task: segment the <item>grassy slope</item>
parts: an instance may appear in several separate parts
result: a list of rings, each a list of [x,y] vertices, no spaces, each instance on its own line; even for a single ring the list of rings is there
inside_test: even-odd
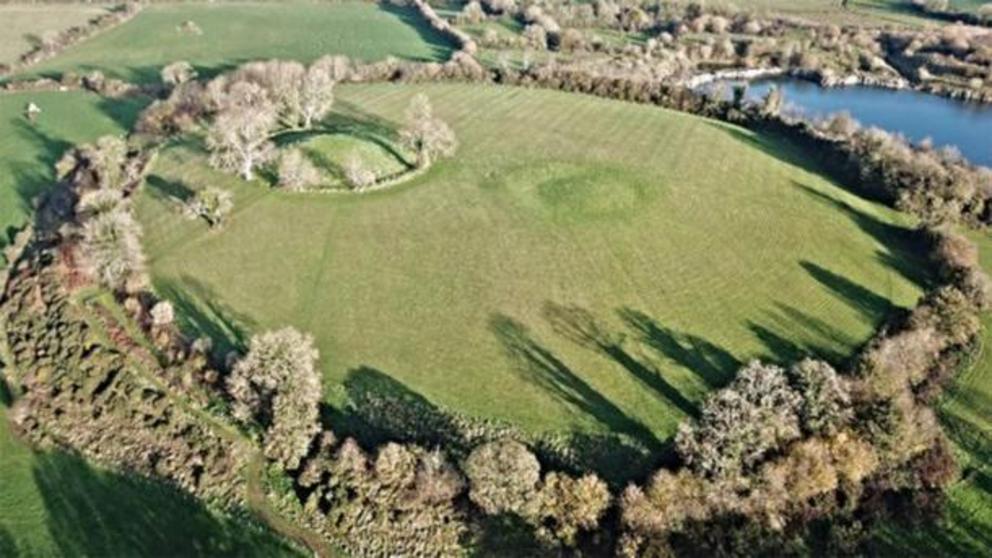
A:
[[[54,179],[53,165],[70,145],[91,141],[104,134],[122,134],[130,127],[141,105],[134,101],[107,101],[94,95],[78,92],[45,92],[36,93],[0,94],[0,246],[6,245],[11,229],[21,228],[27,221],[30,213],[30,201]],[[35,102],[43,111],[33,126],[24,116],[24,109],[28,102]]]
[[[4,32],[0,34],[0,63],[10,63],[16,60],[18,56],[32,48],[32,36],[37,37],[48,31],[58,31],[82,24],[91,18],[103,12],[104,8],[98,5],[32,5],[6,4],[0,6],[0,19],[4,26]]]
[[[92,467],[76,457],[60,452],[35,452],[14,439],[7,428],[5,408],[0,404],[0,556],[15,556],[284,556],[293,555],[293,551],[269,533],[247,523],[216,516],[194,501],[170,488],[106,472]]]
[[[942,421],[946,431],[959,450],[958,458],[962,471],[962,480],[950,490],[945,516],[938,525],[925,528],[914,527],[905,529],[893,528],[883,533],[882,542],[887,553],[893,556],[989,556],[992,552],[992,318],[986,318],[984,336],[979,354],[970,367],[960,373],[948,390],[940,407]],[[974,238],[979,241],[983,266],[988,273],[992,273],[992,236],[976,234]]]
[[[653,444],[666,437],[708,390],[727,381],[739,361],[758,356],[782,360],[810,350],[840,359],[866,338],[892,305],[911,306],[920,291],[908,278],[924,266],[914,259],[892,212],[866,202],[784,160],[793,156],[787,147],[714,122],[659,109],[553,92],[477,86],[379,86],[341,87],[338,106],[398,119],[413,92],[428,90],[438,112],[452,124],[462,144],[457,157],[408,184],[387,192],[358,196],[285,194],[210,171],[180,148],[163,156],[137,209],[146,225],[146,244],[157,286],[206,331],[238,343],[248,331],[291,324],[317,335],[332,402],[338,404],[379,370],[435,403],[476,415],[499,417],[534,430],[624,431]],[[223,184],[236,191],[237,210],[226,229],[215,233],[169,209],[169,195],[206,184]],[[593,317],[611,341],[598,345],[566,331],[585,319],[577,314],[548,316],[547,304],[575,305]]]
[[[160,69],[165,65],[178,60],[187,60],[204,73],[212,73],[245,61],[266,58],[279,58],[309,61],[326,54],[345,54],[365,60],[376,60],[391,55],[409,59],[426,60],[447,59],[451,46],[409,10],[396,8],[382,9],[373,4],[350,2],[335,4],[323,2],[233,3],[225,2],[149,6],[131,22],[105,32],[32,69],[31,74],[42,74],[99,69],[107,74],[133,81],[157,81]],[[192,21],[204,32],[200,36],[178,31],[178,27],[187,20]]]

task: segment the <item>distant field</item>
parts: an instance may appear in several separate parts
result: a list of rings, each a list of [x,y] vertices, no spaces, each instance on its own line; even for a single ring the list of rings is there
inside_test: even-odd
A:
[[[13,230],[21,227],[29,220],[31,200],[54,180],[54,162],[73,144],[88,142],[104,134],[123,134],[131,125],[140,107],[135,101],[108,101],[95,95],[79,92],[45,92],[36,93],[0,94],[0,247],[7,245]],[[24,116],[24,109],[28,102],[34,102],[43,110],[33,126]],[[0,266],[5,265],[0,257]]]
[[[921,16],[911,9],[910,0],[851,0],[847,9],[842,9],[840,0],[747,0],[743,2],[731,0],[717,0],[717,3],[731,5],[743,9],[791,14],[823,21],[854,24],[867,22],[876,23],[892,23],[913,25],[930,24],[933,21]],[[962,3],[967,3],[973,0],[958,0]]]
[[[740,362],[756,357],[784,361],[807,351],[843,360],[894,307],[914,304],[925,263],[917,257],[897,214],[854,196],[790,162],[796,154],[786,145],[708,120],[654,108],[548,91],[462,85],[406,86],[341,86],[338,107],[374,130],[398,119],[412,94],[425,90],[459,136],[461,147],[455,159],[394,190],[368,195],[293,195],[242,182],[206,168],[197,149],[181,145],[162,155],[137,205],[156,286],[176,302],[188,325],[238,345],[249,332],[291,324],[316,335],[333,405],[365,390],[378,371],[436,404],[477,416],[500,418],[534,431],[624,432],[656,448],[711,389],[727,382]],[[211,183],[233,189],[237,207],[228,228],[216,233],[180,216],[171,197]]]
[[[80,72],[99,69],[109,75],[139,82],[158,81],[160,68],[177,60],[189,61],[203,73],[213,73],[247,61],[264,58],[279,58],[309,61],[326,54],[344,54],[364,60],[378,60],[390,55],[411,60],[439,60],[448,58],[451,45],[410,10],[398,8],[380,8],[375,3],[294,2],[261,3],[201,3],[157,4],[146,7],[135,19],[69,49],[59,56],[31,69],[32,74],[59,73],[70,70]],[[182,30],[183,23],[192,21],[202,34]]]
[[[58,452],[35,452],[12,437],[8,429],[5,405],[0,402],[0,556],[180,556],[184,557],[247,556],[296,556],[293,550],[259,527],[217,516],[192,499],[166,487],[102,471],[69,454]]]
[[[13,62],[22,54],[32,48],[34,39],[49,31],[60,31],[83,23],[106,10],[98,4],[81,4],[60,4],[56,6],[40,4],[0,4],[0,21],[3,29],[0,33],[0,64]]]

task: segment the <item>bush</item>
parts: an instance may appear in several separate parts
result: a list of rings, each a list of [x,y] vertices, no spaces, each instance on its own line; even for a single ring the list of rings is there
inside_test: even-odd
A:
[[[188,213],[193,217],[202,217],[210,227],[218,227],[223,225],[234,206],[232,193],[224,189],[212,186],[208,186],[196,192],[186,205]]]
[[[375,184],[377,178],[375,172],[367,168],[363,160],[356,154],[353,153],[348,156],[343,166],[343,170],[344,176],[347,182],[354,190],[359,191],[363,190]]]

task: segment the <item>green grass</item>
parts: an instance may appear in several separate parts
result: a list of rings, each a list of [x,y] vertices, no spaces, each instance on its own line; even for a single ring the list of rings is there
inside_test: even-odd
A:
[[[940,416],[946,432],[957,448],[958,461],[962,470],[962,479],[950,490],[944,517],[935,525],[923,527],[915,526],[908,528],[891,527],[884,531],[881,542],[886,553],[893,556],[989,556],[992,552],[992,317],[986,317],[980,348],[974,362],[959,374],[947,390],[940,406]],[[983,269],[992,274],[992,238],[987,234],[974,234],[973,238],[979,242]]]
[[[220,516],[171,488],[107,472],[89,465],[79,458],[57,451],[36,452],[13,437],[8,428],[6,408],[0,404],[0,554],[5,557],[28,556],[290,556],[296,553],[270,533],[253,524]]]
[[[75,144],[87,142],[106,134],[123,134],[131,125],[141,107],[141,102],[133,100],[111,101],[83,92],[42,92],[34,93],[0,94],[0,248],[8,243],[13,230],[21,228],[28,222],[31,211],[31,200],[54,180],[53,165],[68,148]],[[43,111],[33,125],[24,116],[24,108],[30,102],[35,102]]]
[[[31,4],[2,4],[0,8],[0,19],[4,26],[4,32],[0,34],[0,63],[11,63],[17,60],[19,56],[32,48],[39,37],[46,32],[63,30],[76,25],[80,25],[105,11],[104,7],[91,4],[63,4],[59,6]]]
[[[212,74],[246,61],[268,58],[292,59],[307,62],[326,54],[344,54],[363,60],[378,60],[390,55],[413,60],[441,60],[449,57],[451,45],[410,10],[390,7],[382,8],[370,3],[287,2],[247,3],[218,2],[211,3],[156,4],[147,7],[133,20],[69,49],[59,56],[32,68],[31,74],[56,74],[67,71],[100,70],[109,75],[137,82],[157,82],[162,67],[177,60],[189,61],[203,74]],[[179,27],[186,21],[192,21],[203,31],[202,35],[180,32]]]
[[[781,143],[712,121],[656,108],[548,91],[465,85],[341,87],[337,107],[358,126],[387,138],[413,93],[427,91],[438,113],[452,125],[462,145],[455,158],[392,190],[362,196],[295,195],[240,181],[207,168],[195,146],[177,146],[162,155],[137,205],[155,284],[184,313],[186,325],[240,346],[251,332],[292,324],[317,336],[330,403],[339,406],[381,374],[435,404],[476,416],[504,419],[532,431],[624,432],[657,449],[709,390],[728,382],[739,363],[755,356],[784,362],[808,351],[841,361],[866,339],[895,306],[913,306],[926,268],[896,213],[863,200],[792,162],[800,155]],[[175,197],[209,183],[233,189],[237,208],[225,230],[211,231],[172,208]]]

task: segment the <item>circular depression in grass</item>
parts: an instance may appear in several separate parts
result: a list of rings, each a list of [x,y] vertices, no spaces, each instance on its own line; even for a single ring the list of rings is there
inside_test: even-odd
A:
[[[808,352],[839,362],[851,354],[895,308],[914,304],[928,268],[902,216],[851,194],[798,163],[800,155],[785,144],[717,122],[651,107],[548,91],[468,85],[377,85],[339,87],[336,117],[382,130],[399,123],[411,96],[423,91],[460,139],[458,154],[396,188],[361,196],[312,196],[278,191],[210,170],[201,151],[182,146],[163,152],[137,205],[155,287],[175,302],[187,328],[213,335],[223,346],[242,345],[252,332],[288,325],[313,333],[319,345],[329,403],[347,418],[347,401],[385,391],[472,416],[501,419],[526,430],[621,434],[659,451],[679,421],[692,414],[707,392],[725,384],[742,362],[757,357],[786,362]],[[236,208],[228,225],[219,233],[170,211],[154,184],[220,185],[235,191]],[[351,141],[330,136],[319,139],[320,153],[337,153]]]

